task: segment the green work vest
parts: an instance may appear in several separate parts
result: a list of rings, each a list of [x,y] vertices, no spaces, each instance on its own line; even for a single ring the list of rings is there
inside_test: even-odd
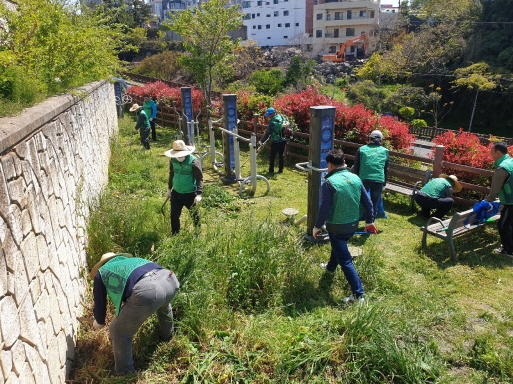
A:
[[[99,270],[101,278],[106,288],[109,297],[115,306],[116,308],[116,315],[117,317],[121,308],[122,297],[130,274],[137,268],[151,262],[147,260],[139,258],[127,258],[123,256],[116,256],[101,267]]]
[[[508,205],[513,204],[513,158],[508,155],[509,154],[504,154],[501,158],[496,161],[493,166],[497,168],[499,167],[505,169],[510,175],[502,187],[499,193],[499,199],[502,204],[506,204]]]
[[[271,120],[273,124],[273,128],[271,132],[271,139],[274,141],[280,141],[283,139],[281,135],[281,132],[284,120],[285,120],[283,116],[276,114],[276,116],[275,114]]]
[[[154,101],[150,99],[151,100],[145,101],[143,103],[143,110],[146,114],[148,118],[148,119],[152,117],[153,112],[152,107],[152,103],[153,105]]]
[[[361,180],[378,181],[384,183],[385,181],[384,167],[388,158],[388,150],[380,145],[368,144],[360,147],[360,159],[359,176]]]
[[[435,178],[428,182],[420,191],[425,194],[435,198],[443,198],[447,197],[446,193],[446,189],[453,186],[446,178]]]
[[[192,163],[195,159],[195,157],[189,154],[184,161],[180,162],[172,157],[171,161],[174,171],[174,175],[172,180],[173,188],[175,191],[181,194],[190,193],[196,192],[196,180],[193,173]]]
[[[145,117],[142,129],[149,129],[151,127],[148,115],[146,113],[143,108],[139,113],[144,115]]]
[[[352,223],[359,220],[361,192],[361,181],[359,177],[348,170],[344,170],[333,173],[328,179],[330,183],[336,190],[333,197],[329,215],[326,222],[335,225]]]

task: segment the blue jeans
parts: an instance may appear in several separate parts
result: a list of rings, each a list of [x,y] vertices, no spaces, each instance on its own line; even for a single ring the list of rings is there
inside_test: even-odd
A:
[[[175,296],[180,285],[174,273],[170,275],[170,271],[166,269],[157,269],[147,273],[134,285],[131,296],[127,299],[120,311],[118,316],[114,318],[109,327],[110,335],[112,343],[115,362],[115,373],[126,373],[135,372],[132,349],[132,339],[140,327],[148,317],[157,312],[159,327],[159,336],[163,338],[170,338],[174,330],[173,314],[170,302]]]
[[[353,233],[347,234],[339,234],[328,232],[332,249],[330,259],[325,269],[334,273],[338,263],[341,267],[343,272],[348,282],[355,297],[363,296],[364,290],[361,281],[352,261],[352,257],[347,246],[347,242],[353,235]]]
[[[373,205],[373,218],[376,219],[378,210],[378,206],[379,200],[381,197],[383,189],[383,185],[381,182],[369,181],[363,181],[363,183],[364,187],[367,192],[370,190],[370,198]]]

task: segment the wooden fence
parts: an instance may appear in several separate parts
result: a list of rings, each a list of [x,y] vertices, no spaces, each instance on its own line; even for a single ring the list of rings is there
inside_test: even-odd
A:
[[[447,129],[431,127],[416,127],[416,128],[409,126],[409,133],[416,136],[418,138],[422,138],[426,139],[431,140],[435,137],[452,130]],[[477,133],[472,133],[479,138],[480,142],[484,145],[488,145],[490,141],[490,135],[481,134]],[[493,136],[502,141],[506,142],[508,146],[513,145],[513,138],[509,138],[497,136]],[[453,130],[451,131],[458,132]]]

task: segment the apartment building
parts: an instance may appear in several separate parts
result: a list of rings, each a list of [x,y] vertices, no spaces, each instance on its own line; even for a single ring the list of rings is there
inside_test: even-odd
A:
[[[258,46],[267,46],[290,45],[295,43],[305,35],[305,24],[306,4],[306,0],[252,0],[248,1],[241,1],[241,9],[244,14],[243,24],[247,29],[247,38],[256,41]]]
[[[380,1],[362,0],[318,0],[313,9],[313,44],[324,46],[323,52],[333,54],[338,52],[342,45],[350,40],[363,34],[368,36],[372,36],[378,27],[380,10]],[[347,58],[354,57],[361,52],[362,42],[353,45],[349,45],[346,49]]]

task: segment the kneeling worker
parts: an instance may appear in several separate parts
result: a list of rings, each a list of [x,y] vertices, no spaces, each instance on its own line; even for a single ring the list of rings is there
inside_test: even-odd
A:
[[[135,334],[147,318],[156,312],[158,317],[160,339],[166,341],[170,339],[174,330],[173,314],[170,302],[175,296],[180,285],[173,271],[168,270],[153,262],[140,258],[133,258],[131,254],[125,253],[105,253],[91,271],[90,277],[94,282],[94,329],[99,329],[105,326],[108,294],[116,309],[116,316],[112,321],[109,327],[115,362],[114,373],[121,374],[135,372],[132,351],[132,341]]]
[[[192,155],[195,149],[193,146],[186,146],[183,140],[177,140],[173,142],[173,148],[165,152],[165,156],[170,157],[170,165],[168,185],[168,196],[171,200],[171,226],[172,234],[177,234],[180,230],[180,216],[184,205],[191,213],[195,227],[199,227],[200,223],[200,214],[197,207],[202,198],[203,182],[203,175],[200,161]]]
[[[431,179],[419,192],[415,194],[415,200],[421,208],[421,215],[426,218],[433,217],[441,219],[449,212],[454,202],[454,200],[450,197],[455,193],[462,191],[462,186],[455,175],[450,175],[450,176],[442,174],[439,178]],[[436,210],[432,215],[430,211],[435,209]]]

